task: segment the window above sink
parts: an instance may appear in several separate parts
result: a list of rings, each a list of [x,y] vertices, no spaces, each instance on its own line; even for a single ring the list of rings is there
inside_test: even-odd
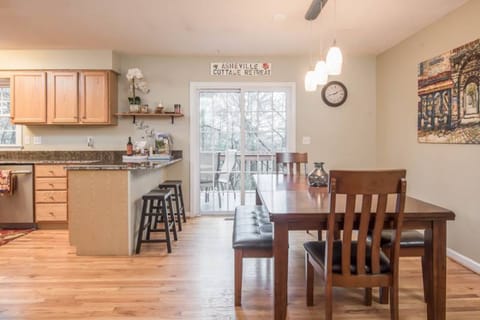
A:
[[[10,85],[10,78],[6,76],[4,77],[0,77],[0,149],[22,149],[22,126],[12,124],[10,120],[11,116],[11,108]]]

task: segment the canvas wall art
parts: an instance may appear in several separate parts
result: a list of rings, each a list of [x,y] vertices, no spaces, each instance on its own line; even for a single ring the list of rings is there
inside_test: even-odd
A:
[[[443,143],[476,144],[480,143],[480,64],[480,39],[476,40],[420,63],[418,69],[418,141],[425,143]]]

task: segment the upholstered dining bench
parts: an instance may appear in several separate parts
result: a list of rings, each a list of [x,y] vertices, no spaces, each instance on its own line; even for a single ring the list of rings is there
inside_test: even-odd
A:
[[[235,306],[241,306],[242,277],[243,271],[243,258],[271,258],[273,255],[273,240],[272,225],[269,218],[269,214],[263,206],[238,206],[235,210],[235,216],[234,220],[232,245],[234,250],[234,268],[235,280],[234,284],[235,298]]]

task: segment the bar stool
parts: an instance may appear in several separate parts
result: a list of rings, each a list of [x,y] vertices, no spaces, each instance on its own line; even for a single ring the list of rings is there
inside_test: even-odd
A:
[[[138,237],[136,249],[136,254],[140,253],[141,245],[143,243],[156,242],[166,242],[168,253],[172,252],[170,236],[170,231],[173,231],[174,241],[178,241],[175,223],[175,219],[173,215],[172,204],[172,194],[170,190],[166,189],[155,189],[142,196],[143,203],[141,216],[138,233]],[[150,239],[150,232],[165,232],[166,239]],[[164,225],[164,229],[157,229],[158,218],[162,218]],[[170,214],[172,215],[172,219],[168,219],[168,213],[167,208],[170,208]],[[146,229],[146,239],[142,238]]]
[[[183,230],[182,229],[182,216],[183,218],[183,222],[186,222],[186,216],[184,206],[183,194],[182,189],[182,180],[167,180],[162,183],[158,185],[160,189],[171,189],[175,192],[173,193],[172,198],[175,202],[179,231]]]

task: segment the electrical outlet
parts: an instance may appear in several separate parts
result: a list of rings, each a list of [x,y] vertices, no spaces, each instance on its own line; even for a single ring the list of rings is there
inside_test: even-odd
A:
[[[87,139],[87,146],[93,148],[94,146],[94,138],[92,136],[88,136]]]
[[[311,144],[311,137],[309,136],[303,136],[302,139],[302,144],[307,145]]]
[[[40,136],[34,136],[33,139],[33,143],[34,145],[38,145],[42,144],[42,137]]]
[[[23,137],[23,144],[25,145],[29,145],[30,143],[30,136],[26,135]]]

